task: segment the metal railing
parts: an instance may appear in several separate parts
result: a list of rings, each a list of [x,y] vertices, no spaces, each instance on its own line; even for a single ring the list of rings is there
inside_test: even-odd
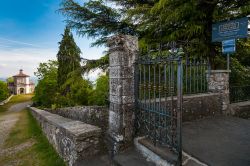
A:
[[[136,74],[135,82],[136,105],[137,109],[136,116],[137,133],[144,135],[152,141],[156,145],[166,145],[173,151],[178,154],[178,162],[180,166],[182,159],[182,142],[181,137],[183,95],[202,93],[206,93],[208,89],[207,77],[210,72],[210,66],[208,60],[200,58],[190,58],[187,56],[183,56],[184,52],[181,50],[174,51],[175,49],[165,51],[159,50],[155,50],[144,53],[137,59],[135,70]]]
[[[156,145],[158,144],[167,146],[176,153],[178,154],[179,160],[177,161],[181,161],[181,156],[182,148],[181,137],[182,97],[182,91],[183,83],[182,78],[183,74],[182,57],[172,57],[158,58],[142,57],[137,61],[136,70],[137,75],[136,80],[136,91],[137,121],[137,128],[139,132],[146,136]]]
[[[209,61],[205,59],[200,58],[198,59],[193,59],[186,57],[183,61],[183,91],[184,95],[187,94],[193,94],[202,93],[206,93],[208,90],[207,76],[209,75],[210,68]]]
[[[243,86],[230,86],[230,102],[233,103],[241,102],[250,100],[250,85],[245,85]]]

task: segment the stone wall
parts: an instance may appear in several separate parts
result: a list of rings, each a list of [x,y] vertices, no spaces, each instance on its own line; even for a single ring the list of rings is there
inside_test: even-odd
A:
[[[231,111],[233,115],[238,117],[246,119],[250,119],[250,101],[244,101],[246,102],[242,102],[234,103],[230,105],[231,107]]]
[[[190,121],[200,119],[205,117],[218,115],[222,115],[221,105],[220,98],[220,93],[203,93],[205,94],[201,94],[185,95],[183,97],[183,112],[182,117],[183,121]],[[171,103],[171,99],[169,98],[168,98],[166,103],[164,98],[161,101],[161,107],[167,107],[168,111],[169,110]],[[175,96],[173,99],[173,108],[177,109],[177,99]],[[159,103],[159,99],[156,99],[156,102]],[[154,102],[155,101],[151,101],[153,105]]]
[[[5,100],[1,102],[0,101],[0,105],[3,105],[9,102],[9,100],[14,96],[12,95]]]
[[[59,154],[69,166],[73,166],[80,165],[81,161],[84,159],[97,154],[100,153],[100,149],[101,129],[95,126],[87,124],[82,122],[69,119],[50,113],[49,112],[32,107],[30,107],[31,112],[40,125],[44,133],[49,141],[53,146]]]
[[[73,107],[59,108],[54,110],[48,109],[45,110],[69,119],[78,120],[88,124],[94,125],[100,127],[105,133],[106,129],[107,131],[108,125],[109,112],[107,107],[99,106],[75,106],[77,107]]]
[[[225,114],[231,114],[230,111],[230,106],[229,89],[229,73],[232,71],[228,70],[211,70],[208,74],[208,88],[209,92],[216,93],[220,93],[220,97],[219,101],[221,102],[221,109],[224,115]]]
[[[208,93],[206,94],[200,94],[185,96],[183,98],[183,121],[190,121],[195,120],[206,117],[210,116],[221,115],[222,113],[221,107],[220,98],[221,97],[219,93]]]

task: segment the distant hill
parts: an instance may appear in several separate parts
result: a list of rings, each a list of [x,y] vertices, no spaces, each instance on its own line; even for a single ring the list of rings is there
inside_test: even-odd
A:
[[[6,78],[0,78],[0,80],[6,82]]]
[[[30,77],[30,79],[36,86],[38,82],[38,81],[37,77]],[[6,80],[7,78],[0,77],[0,81],[2,81],[6,82]]]

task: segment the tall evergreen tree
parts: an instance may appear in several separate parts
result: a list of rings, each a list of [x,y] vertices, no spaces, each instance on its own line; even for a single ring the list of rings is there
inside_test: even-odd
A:
[[[77,46],[74,40],[73,35],[68,27],[66,27],[62,38],[61,42],[59,42],[59,50],[57,54],[58,64],[58,76],[57,80],[59,88],[63,87],[63,86],[66,82],[70,73],[79,70],[81,70],[80,62],[81,60],[80,56],[81,52],[80,48]],[[62,89],[63,93],[65,93],[65,90],[68,91],[69,86],[65,89]],[[78,77],[82,77],[79,71],[78,74],[79,72]]]

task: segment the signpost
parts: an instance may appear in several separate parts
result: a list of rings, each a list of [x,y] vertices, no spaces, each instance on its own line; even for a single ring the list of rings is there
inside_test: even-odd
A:
[[[222,43],[222,53],[225,54],[230,54],[235,52],[236,48],[235,43],[235,39],[232,39],[228,40],[223,40]]]
[[[222,41],[222,52],[223,54],[227,54],[227,70],[231,69],[230,68],[229,66],[230,60],[229,54],[230,54],[234,53],[236,48],[235,43],[235,39],[229,39],[231,40],[226,40]]]
[[[227,54],[227,70],[229,70],[229,54],[231,54],[235,52],[236,48],[236,44],[235,40],[239,38],[247,38],[248,32],[248,18],[246,17],[239,19],[221,22],[217,23],[212,25],[212,42],[222,42],[222,52],[223,54]]]
[[[246,38],[248,34],[248,18],[246,17],[238,19],[227,21],[217,23],[212,25],[212,42],[222,42],[220,41],[231,39]]]

